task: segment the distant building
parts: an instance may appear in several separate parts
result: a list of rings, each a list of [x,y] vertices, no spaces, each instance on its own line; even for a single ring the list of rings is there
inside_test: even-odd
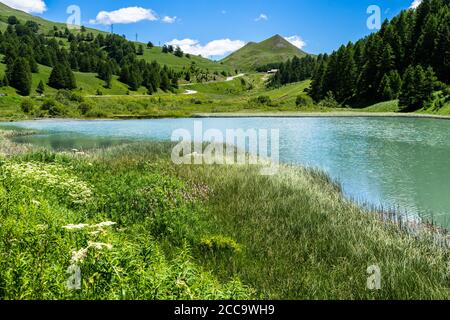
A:
[[[277,69],[272,69],[267,72],[269,74],[274,74],[278,73],[279,70]]]

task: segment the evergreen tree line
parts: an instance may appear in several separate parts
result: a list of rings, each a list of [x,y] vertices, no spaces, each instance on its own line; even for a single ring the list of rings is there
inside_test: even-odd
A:
[[[398,98],[402,107],[406,111],[413,111],[422,107],[424,103],[431,100],[433,91],[443,89],[450,81],[450,0],[424,0],[418,8],[405,10],[390,21],[385,21],[382,25],[381,30],[366,37],[356,42],[341,46],[338,50],[329,55],[321,54],[313,61],[312,84],[308,94],[316,101],[320,101],[326,98],[332,97],[339,103],[354,106],[365,105]],[[280,70],[268,85],[278,85],[302,80],[305,75],[305,70],[310,71],[310,65],[301,68],[289,61],[279,67]]]
[[[39,73],[38,63],[53,68],[47,84],[55,89],[73,89],[77,87],[73,71],[96,73],[100,79],[105,80],[105,87],[111,87],[111,82],[114,75],[119,76],[119,80],[128,85],[131,90],[136,90],[145,85],[150,94],[159,89],[170,90],[176,87],[180,74],[166,67],[162,67],[155,62],[149,63],[137,57],[143,54],[143,45],[136,46],[133,42],[127,41],[124,37],[112,34],[107,35],[99,34],[95,36],[91,33],[80,33],[75,35],[66,28],[64,32],[55,27],[51,38],[39,32],[39,25],[29,20],[23,24],[15,17],[9,17],[7,30],[0,34],[0,53],[4,55],[3,63],[7,65],[5,77],[0,81],[0,85],[9,85],[17,89],[18,93],[22,95],[29,95],[31,91],[31,81],[32,73]],[[67,39],[69,43],[68,50],[64,40],[56,37]]]
[[[312,78],[316,65],[316,58],[308,55],[308,56],[301,58],[295,57],[285,63],[281,63],[277,65],[273,64],[266,66],[270,67],[265,71],[273,69],[278,69],[278,71],[270,80],[268,84],[269,87],[277,87],[291,83],[301,81]]]

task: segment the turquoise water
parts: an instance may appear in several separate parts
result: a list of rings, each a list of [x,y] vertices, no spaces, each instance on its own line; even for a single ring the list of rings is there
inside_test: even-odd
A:
[[[193,121],[202,121],[204,129],[214,128],[225,132],[226,129],[280,129],[280,162],[316,167],[326,171],[335,179],[340,181],[347,196],[362,203],[398,209],[404,212],[430,217],[446,227],[450,227],[450,121],[431,119],[383,118],[212,118],[208,119],[178,119],[99,121],[34,121],[5,124],[46,131],[43,135],[17,138],[19,142],[29,142],[58,149],[65,148],[86,148],[111,145],[130,140],[168,140],[175,129],[183,128],[193,132]]]

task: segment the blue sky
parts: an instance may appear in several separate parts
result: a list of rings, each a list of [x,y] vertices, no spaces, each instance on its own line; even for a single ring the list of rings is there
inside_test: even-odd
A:
[[[197,54],[208,55],[216,58],[224,55],[250,41],[261,41],[275,34],[283,35],[307,52],[316,54],[331,51],[338,48],[341,44],[356,40],[372,32],[367,26],[367,8],[371,5],[380,6],[382,19],[390,19],[404,9],[410,8],[414,0],[239,0],[127,0],[121,1],[93,0],[0,0],[9,5],[55,21],[65,22],[70,14],[66,13],[68,6],[76,4],[81,10],[81,24],[104,30],[110,30],[109,24],[114,22],[114,32],[126,35],[128,39],[134,40],[137,32],[139,41],[146,42],[179,44],[185,50]]]

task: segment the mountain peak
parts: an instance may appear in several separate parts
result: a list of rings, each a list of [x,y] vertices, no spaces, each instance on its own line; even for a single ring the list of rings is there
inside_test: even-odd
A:
[[[306,56],[307,54],[286,40],[283,36],[277,34],[259,43],[250,43],[222,60],[224,63],[243,70],[253,70],[258,67],[272,63],[278,63],[283,62],[296,56],[300,58]]]

